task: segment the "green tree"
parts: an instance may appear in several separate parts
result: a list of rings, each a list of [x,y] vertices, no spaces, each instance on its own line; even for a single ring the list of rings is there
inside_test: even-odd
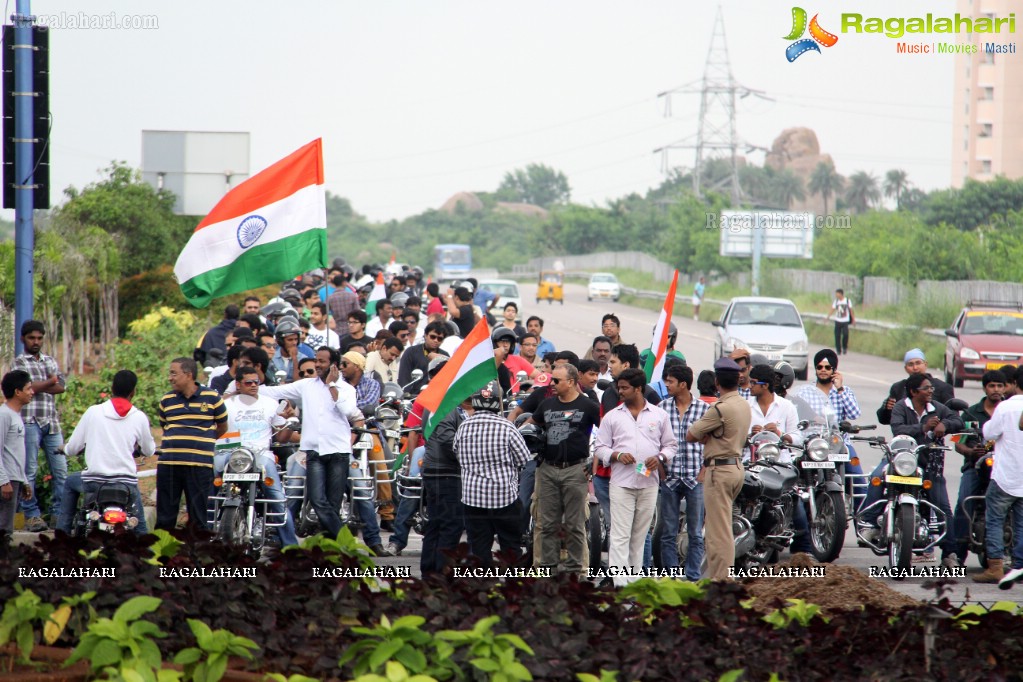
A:
[[[785,209],[790,208],[793,202],[804,200],[806,196],[802,179],[789,169],[785,168],[774,173],[770,181],[769,196],[777,205]]]
[[[881,198],[877,178],[865,171],[858,171],[849,177],[849,183],[845,195],[845,200],[855,213],[864,213]]]
[[[886,173],[883,185],[883,190],[886,198],[894,198],[896,202],[896,210],[901,210],[901,202],[903,193],[908,186],[908,175],[905,170],[897,169],[893,169]]]
[[[824,162],[820,162],[812,172],[808,188],[811,194],[819,194],[822,198],[824,202],[824,214],[828,214],[828,201],[830,197],[834,196],[843,190],[844,182],[842,177],[836,172],[832,164]]]
[[[566,204],[570,198],[570,187],[566,176],[561,172],[542,164],[530,164],[524,169],[519,169],[506,173],[497,191],[498,198],[507,201],[527,203],[547,208],[557,204]]]
[[[921,205],[925,221],[929,224],[935,225],[945,222],[961,230],[973,230],[979,226],[992,224],[997,217],[1003,217],[1014,211],[1023,211],[1023,180],[1011,180],[1001,176],[985,183],[967,178],[962,188],[932,192]],[[906,204],[905,196],[902,204]]]
[[[63,191],[68,201],[54,211],[55,219],[74,221],[81,225],[96,226],[115,237],[121,250],[124,274],[129,276],[175,262],[197,223],[196,218],[173,215],[174,195],[166,190],[156,190],[142,180],[139,171],[132,169],[122,162],[114,162],[102,171],[105,178],[79,191],[71,186]]]

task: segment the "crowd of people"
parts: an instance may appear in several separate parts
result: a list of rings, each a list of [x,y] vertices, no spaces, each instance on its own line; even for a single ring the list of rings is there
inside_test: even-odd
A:
[[[277,532],[282,545],[297,543],[293,506],[286,504],[281,475],[269,449],[274,443],[293,444],[300,455],[279,464],[288,476],[301,474],[323,532],[335,535],[344,523],[339,515],[358,430],[380,401],[383,385],[393,381],[413,396],[436,375],[464,338],[485,319],[490,328],[497,377],[438,419],[425,441],[415,429],[431,421],[431,415],[412,408],[407,452],[421,462],[422,494],[428,512],[420,566],[424,575],[442,572],[464,534],[472,554],[491,566],[495,541],[513,560],[533,537],[535,566],[584,575],[588,560],[586,527],[591,489],[609,526],[608,567],[626,568],[614,582],[625,585],[651,564],[650,526],[656,508],[661,517],[660,566],[681,570],[686,579],[725,579],[734,561],[732,513],[743,479],[748,437],[766,430],[798,446],[798,422],[830,411],[840,420],[857,420],[862,408],[839,370],[840,350],[822,349],[813,358],[814,380],[793,390],[793,368],[739,348],[698,374],[675,347],[678,331],[672,323],[661,376],[646,376],[647,345],[626,342],[619,317],[608,313],[587,348],[558,350],[544,334],[544,319],[530,315],[522,325],[515,302],[503,302],[471,278],[442,287],[417,268],[354,268],[339,260],[327,271],[317,269],[286,284],[277,297],[265,303],[253,295],[225,308],[222,320],[197,340],[193,356],[171,359],[157,419],[164,432],[158,449],[156,528],[175,528],[183,495],[189,523],[205,528],[214,479],[227,460],[215,445],[230,438],[266,456],[267,492],[288,520]],[[81,495],[89,495],[99,480],[113,478],[134,485],[133,507],[145,530],[133,456],[155,452],[147,417],[131,404],[138,382],[129,368],[116,373],[109,402],[90,408],[64,446],[54,399],[66,386],[56,361],[41,353],[44,325],[28,320],[20,330],[25,350],[1,381],[6,403],[0,410],[0,530],[11,530],[16,508],[23,510],[28,531],[69,530]],[[987,494],[989,528],[1013,511],[1015,530],[1011,570],[1003,571],[1004,547],[989,533],[987,582],[1023,576],[1023,470],[1018,463],[1023,395],[1015,395],[1023,371],[1011,366],[983,375],[985,398],[960,415],[944,406],[954,389],[928,373],[924,354],[915,348],[904,355],[906,378],[896,382],[876,416],[894,432],[936,445],[969,422],[984,432],[985,446],[956,445],[964,474],[958,498]],[[408,543],[410,517],[418,501],[392,499],[390,485],[381,485],[373,503],[357,503],[364,540],[378,557],[402,553]],[[963,565],[969,529],[960,504],[950,510],[942,459],[927,466],[931,500],[956,521],[941,547],[943,565]],[[49,463],[52,504],[49,525],[33,495],[40,452]],[[990,486],[980,491],[971,465],[993,445],[999,452]],[[798,503],[792,552],[809,551],[806,512]],[[681,504],[687,513],[688,550],[682,567],[676,550]],[[68,477],[65,456],[85,449],[87,469]],[[372,296],[378,273],[385,275],[386,296]],[[301,429],[290,427],[289,417],[300,417]],[[648,330],[632,330],[633,338],[646,337]]]

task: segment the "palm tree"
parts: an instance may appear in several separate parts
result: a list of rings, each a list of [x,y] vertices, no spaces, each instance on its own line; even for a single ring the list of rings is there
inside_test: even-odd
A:
[[[857,213],[861,213],[867,210],[881,198],[877,178],[871,174],[864,171],[859,171],[850,176],[848,188],[845,195],[845,199],[849,206]]]
[[[896,201],[896,210],[900,210],[902,197],[903,193],[908,186],[907,174],[904,170],[898,169],[894,169],[887,172],[884,182],[883,187],[884,194],[886,198],[894,197]]]
[[[804,185],[802,179],[787,168],[774,173],[770,180],[770,196],[781,208],[788,209],[794,201],[805,199]]]
[[[828,198],[842,191],[845,181],[835,170],[831,163],[820,162],[812,172],[808,188],[811,194],[820,194],[824,202],[824,214],[828,214]]]

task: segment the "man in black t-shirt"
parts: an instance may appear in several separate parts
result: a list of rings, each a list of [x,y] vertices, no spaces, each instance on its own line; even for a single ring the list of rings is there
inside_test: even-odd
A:
[[[540,565],[556,570],[559,560],[561,544],[559,530],[564,525],[568,555],[565,569],[582,574],[586,563],[586,511],[588,496],[587,463],[591,430],[600,425],[600,408],[593,400],[578,391],[578,370],[569,363],[553,369],[551,382],[556,396],[544,400],[531,419],[546,430],[546,449],[537,470],[536,498],[539,506],[538,528],[541,536]]]
[[[605,414],[616,407],[621,402],[616,385],[617,378],[624,369],[635,368],[642,369],[638,350],[634,344],[620,344],[613,347],[609,361],[608,366],[613,378],[612,384],[605,390],[601,398],[601,405]],[[659,394],[647,384],[644,389],[644,396],[647,402],[657,406],[661,401]]]
[[[445,300],[450,319],[457,325],[461,338],[466,338],[476,324],[472,293],[463,285],[447,292]]]

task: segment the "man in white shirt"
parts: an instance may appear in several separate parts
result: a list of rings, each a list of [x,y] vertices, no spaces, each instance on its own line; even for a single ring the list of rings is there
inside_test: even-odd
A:
[[[305,343],[315,350],[325,346],[332,348],[339,349],[340,345],[340,340],[336,332],[330,329],[328,325],[329,319],[326,304],[322,302],[315,302],[309,308],[310,315],[309,319],[310,327]]]
[[[766,431],[773,433],[786,442],[797,446],[803,444],[803,435],[798,429],[798,414],[795,405],[786,398],[778,397],[774,392],[775,373],[771,365],[762,364],[753,366],[750,370],[749,384],[751,395],[748,400],[751,410],[751,435]],[[791,553],[812,553],[812,545],[809,539],[809,526],[807,514],[803,502],[798,500],[793,511],[793,524],[796,534],[790,549]],[[791,463],[792,457],[789,450],[782,447],[779,462]],[[743,451],[743,459],[748,460],[750,456],[749,449]]]
[[[1015,582],[1023,578],[1023,432],[1020,425],[1023,421],[1023,395],[1016,395],[1000,402],[991,417],[983,426],[983,435],[986,441],[994,441],[993,464],[991,479],[985,496],[986,516],[985,540],[989,566],[984,572],[973,577],[974,582],[998,582],[1001,589],[1010,589]],[[1004,573],[1004,550],[1003,533],[1005,518],[1011,512],[1013,521],[1012,569]],[[1016,381],[1023,379],[1023,367],[1016,371]]]
[[[282,546],[298,545],[293,518],[286,508],[285,497],[275,458],[269,449],[274,439],[273,428],[281,426],[286,422],[280,415],[279,404],[273,399],[258,392],[261,382],[257,370],[249,365],[238,369],[235,382],[237,393],[223,400],[228,413],[228,431],[218,442],[214,462],[214,469],[218,474],[223,471],[232,452],[238,445],[251,449],[256,456],[255,468],[262,470],[264,478],[271,478],[272,484],[264,487],[266,498],[278,501],[271,510],[276,513],[284,513],[284,525],[277,529]],[[290,430],[281,430],[276,438],[285,443],[290,437]]]
[[[357,406],[355,389],[340,378],[340,354],[335,348],[320,348],[315,356],[317,377],[299,380],[287,385],[273,387],[261,386],[259,393],[274,399],[302,400],[303,410],[303,426],[299,449],[307,453],[306,483],[308,494],[323,528],[333,537],[341,531],[340,506],[344,492],[347,487],[348,472],[354,439],[350,426],[364,426],[366,420]]]
[[[371,338],[375,338],[377,332],[388,329],[389,324],[393,321],[393,307],[391,302],[387,299],[381,299],[376,302],[376,316],[369,320],[364,331]]]
[[[834,316],[834,327],[835,349],[838,354],[847,354],[848,350],[849,327],[854,321],[851,301],[844,294],[843,289],[836,289],[831,309],[825,319],[829,319]]]
[[[124,483],[131,489],[132,514],[139,520],[134,532],[141,534],[148,533],[140,497],[134,453],[137,445],[143,456],[152,456],[156,450],[147,415],[130,404],[137,385],[137,375],[129,370],[121,370],[115,374],[111,384],[112,400],[90,407],[82,417],[64,448],[66,455],[73,456],[85,450],[86,470],[70,474],[65,485],[57,529],[68,534],[72,532],[74,515],[78,512],[78,499],[81,494],[94,495],[101,483],[110,481]]]

